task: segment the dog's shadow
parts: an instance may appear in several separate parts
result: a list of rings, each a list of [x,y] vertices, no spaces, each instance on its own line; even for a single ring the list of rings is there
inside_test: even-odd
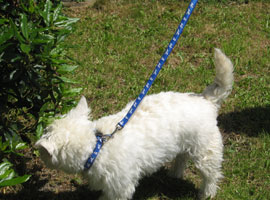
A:
[[[233,132],[241,134],[245,134],[251,137],[255,137],[262,133],[270,133],[270,105],[263,107],[248,108],[243,110],[228,113],[222,114],[218,117],[219,126],[223,129],[225,133],[229,133]]]
[[[187,198],[196,199],[198,191],[193,183],[189,181],[180,179],[172,178],[168,176],[167,170],[163,169],[162,169],[148,177],[143,178],[140,182],[133,197],[133,200],[144,200],[151,197],[159,197],[163,200],[162,196],[171,199],[175,199],[175,198],[179,199],[183,198],[185,199]]]
[[[145,200],[151,197],[160,197],[162,200],[166,195],[166,198],[173,199],[178,198],[176,199],[187,198],[196,199],[198,192],[194,184],[188,181],[184,180],[171,178],[167,176],[167,172],[165,169],[161,169],[161,170],[154,174],[148,177],[143,178],[140,182],[133,197],[133,200]],[[19,199],[22,200],[37,200],[35,199],[44,200],[77,200],[86,199],[97,200],[100,196],[102,192],[96,192],[92,191],[85,185],[75,185],[75,191],[69,191],[61,192],[57,193],[52,191],[43,191],[39,189],[45,184],[44,180],[41,180],[37,177],[32,177],[32,180],[24,184],[24,186],[22,190],[14,194],[5,194],[7,195],[0,194],[0,199],[9,200]]]

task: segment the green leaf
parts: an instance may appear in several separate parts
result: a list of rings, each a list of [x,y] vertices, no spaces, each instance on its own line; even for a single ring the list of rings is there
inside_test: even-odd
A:
[[[10,19],[10,23],[15,37],[22,43],[22,42],[26,42],[25,41],[18,31],[16,26],[12,20],[13,19]]]
[[[20,25],[23,36],[28,40],[29,38],[29,32],[28,27],[27,18],[25,14],[21,14],[21,24]]]
[[[80,18],[65,18],[67,19],[63,19],[55,23],[56,26],[61,27],[66,27],[71,25],[72,24],[76,23],[79,19]]]
[[[17,150],[21,150],[24,149],[28,147],[26,143],[22,142],[21,142],[19,143],[15,146],[16,151]]]
[[[0,178],[0,182],[2,182],[2,181],[10,179],[14,177],[15,175],[15,173],[13,169],[5,169],[7,170],[3,171],[3,173],[1,173]]]
[[[84,89],[82,88],[71,88],[73,89],[64,90],[63,93],[64,96],[75,96],[79,94],[80,94],[80,92]]]
[[[51,18],[51,12],[50,14],[51,10],[52,4],[50,0],[47,0],[45,5],[43,13],[44,21],[47,26],[50,26]]]
[[[23,183],[27,181],[28,181],[31,176],[32,175],[23,175],[25,176],[21,176],[7,180],[0,182],[0,187],[9,186],[11,186]]]
[[[57,78],[61,79],[61,80],[66,83],[70,83],[75,84],[79,82],[74,80],[61,76]]]
[[[52,102],[47,101],[49,102],[44,103],[40,109],[39,113],[40,112],[41,113],[46,112],[44,111],[50,109],[51,103]],[[42,121],[42,116],[41,119]],[[39,121],[40,123],[40,120]]]
[[[30,0],[29,2],[29,6],[28,9],[30,13],[33,13],[35,11],[35,7],[34,0]]]
[[[9,78],[11,81],[13,79],[14,75],[18,70],[19,69],[16,69],[10,73]]]
[[[54,36],[49,34],[41,34],[39,37],[39,39],[45,42],[53,42],[54,38]]]
[[[0,25],[2,25],[6,23],[7,21],[8,23],[8,20],[4,18],[1,18],[0,21]]]
[[[12,165],[10,162],[6,161],[5,161],[0,164],[0,187],[16,185],[27,181],[31,176],[30,175],[26,175],[17,177],[15,177],[15,173],[13,169],[11,169]]]
[[[1,45],[8,40],[14,36],[14,34],[12,28],[6,27],[5,27],[4,31],[0,32],[0,43]]]
[[[57,72],[60,73],[65,73],[74,71],[78,66],[74,65],[62,65],[58,67]]]
[[[57,58],[59,59],[50,59],[54,62],[52,63],[59,65],[67,63],[66,62],[66,60],[61,59]],[[53,51],[54,50],[50,51],[53,52]],[[55,55],[57,55],[56,53]],[[58,55],[59,55],[59,54],[58,53]]]
[[[39,123],[36,130],[36,136],[38,139],[42,136],[43,132],[43,127],[42,123]]]
[[[57,20],[62,8],[62,3],[60,3],[54,11],[53,16],[53,22],[55,22]]]
[[[2,137],[0,137],[0,151],[5,152],[7,148],[9,145],[8,141],[3,142]]]
[[[59,44],[61,42],[64,41],[67,36],[68,35],[58,35],[57,38]]]
[[[28,54],[31,50],[31,46],[23,43],[21,43],[20,46],[21,50],[25,53]]]
[[[44,38],[38,38],[40,39],[36,39],[31,42],[34,42],[32,43],[36,45],[40,45],[44,44],[49,43],[50,40],[48,40]]]
[[[0,165],[0,176],[2,176],[12,165],[10,162],[6,161],[4,163],[3,161]]]

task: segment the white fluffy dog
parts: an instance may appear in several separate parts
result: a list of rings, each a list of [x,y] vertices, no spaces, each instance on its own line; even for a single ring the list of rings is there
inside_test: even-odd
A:
[[[95,134],[97,131],[106,134],[113,132],[117,123],[125,116],[131,105],[131,102],[121,111],[113,115],[103,117],[95,121],[89,121],[90,109],[87,104],[86,100],[83,96],[77,106],[62,118],[54,121],[47,129],[47,133],[42,136],[36,145],[40,152],[41,158],[48,167],[59,169],[69,173],[81,173],[88,181],[91,188],[95,190],[102,190],[103,194],[100,199],[119,200],[131,199],[140,179],[144,176],[155,172],[166,163],[175,160],[174,165],[170,170],[170,174],[177,178],[182,178],[187,160],[192,159],[202,175],[203,180],[200,192],[200,198],[215,197],[218,181],[222,178],[221,167],[223,159],[223,148],[222,137],[217,126],[217,117],[220,104],[231,93],[233,81],[233,66],[231,62],[219,49],[215,49],[215,56],[216,76],[213,84],[207,87],[202,94],[167,92],[146,96],[126,126],[105,143],[92,167],[88,170],[84,170],[84,165],[91,154],[96,144],[96,138]]]

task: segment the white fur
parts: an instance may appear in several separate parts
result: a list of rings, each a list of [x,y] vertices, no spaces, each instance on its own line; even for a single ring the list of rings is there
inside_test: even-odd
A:
[[[202,94],[167,92],[146,96],[139,107],[126,126],[104,145],[92,167],[84,172],[84,164],[96,145],[95,129],[107,135],[114,130],[116,124],[125,116],[131,105],[131,102],[121,112],[93,121],[88,120],[90,112],[86,100],[83,96],[75,109],[73,109],[62,119],[55,120],[53,124],[48,127],[47,131],[36,144],[41,154],[41,159],[50,167],[73,173],[81,173],[88,179],[90,187],[95,190],[103,190],[103,196],[99,199],[122,200],[131,199],[139,180],[144,176],[155,172],[166,163],[175,160],[175,164],[170,171],[170,175],[179,178],[183,177],[185,166],[188,159],[192,159],[202,174],[203,180],[200,194],[200,198],[215,197],[218,181],[222,178],[221,167],[223,156],[223,147],[221,134],[217,126],[217,119],[219,105],[229,94],[232,88],[233,80],[233,66],[231,62],[219,49],[215,49],[216,78],[213,84],[207,87]]]

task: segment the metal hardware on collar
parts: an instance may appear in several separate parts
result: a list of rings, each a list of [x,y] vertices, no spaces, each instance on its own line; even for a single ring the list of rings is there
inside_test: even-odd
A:
[[[105,142],[109,139],[106,139],[111,136],[109,135],[105,135],[101,132],[99,130],[95,130],[95,133],[96,137],[101,137],[104,143]]]
[[[122,129],[122,127],[118,124],[117,124],[114,131],[110,134],[110,137],[114,137],[112,136],[118,131]]]
[[[98,130],[95,130],[96,133],[95,134],[101,137],[102,137],[103,141],[106,142],[111,138],[113,138],[114,134],[118,131],[122,129],[122,127],[117,124],[114,130],[111,134],[104,134]]]

